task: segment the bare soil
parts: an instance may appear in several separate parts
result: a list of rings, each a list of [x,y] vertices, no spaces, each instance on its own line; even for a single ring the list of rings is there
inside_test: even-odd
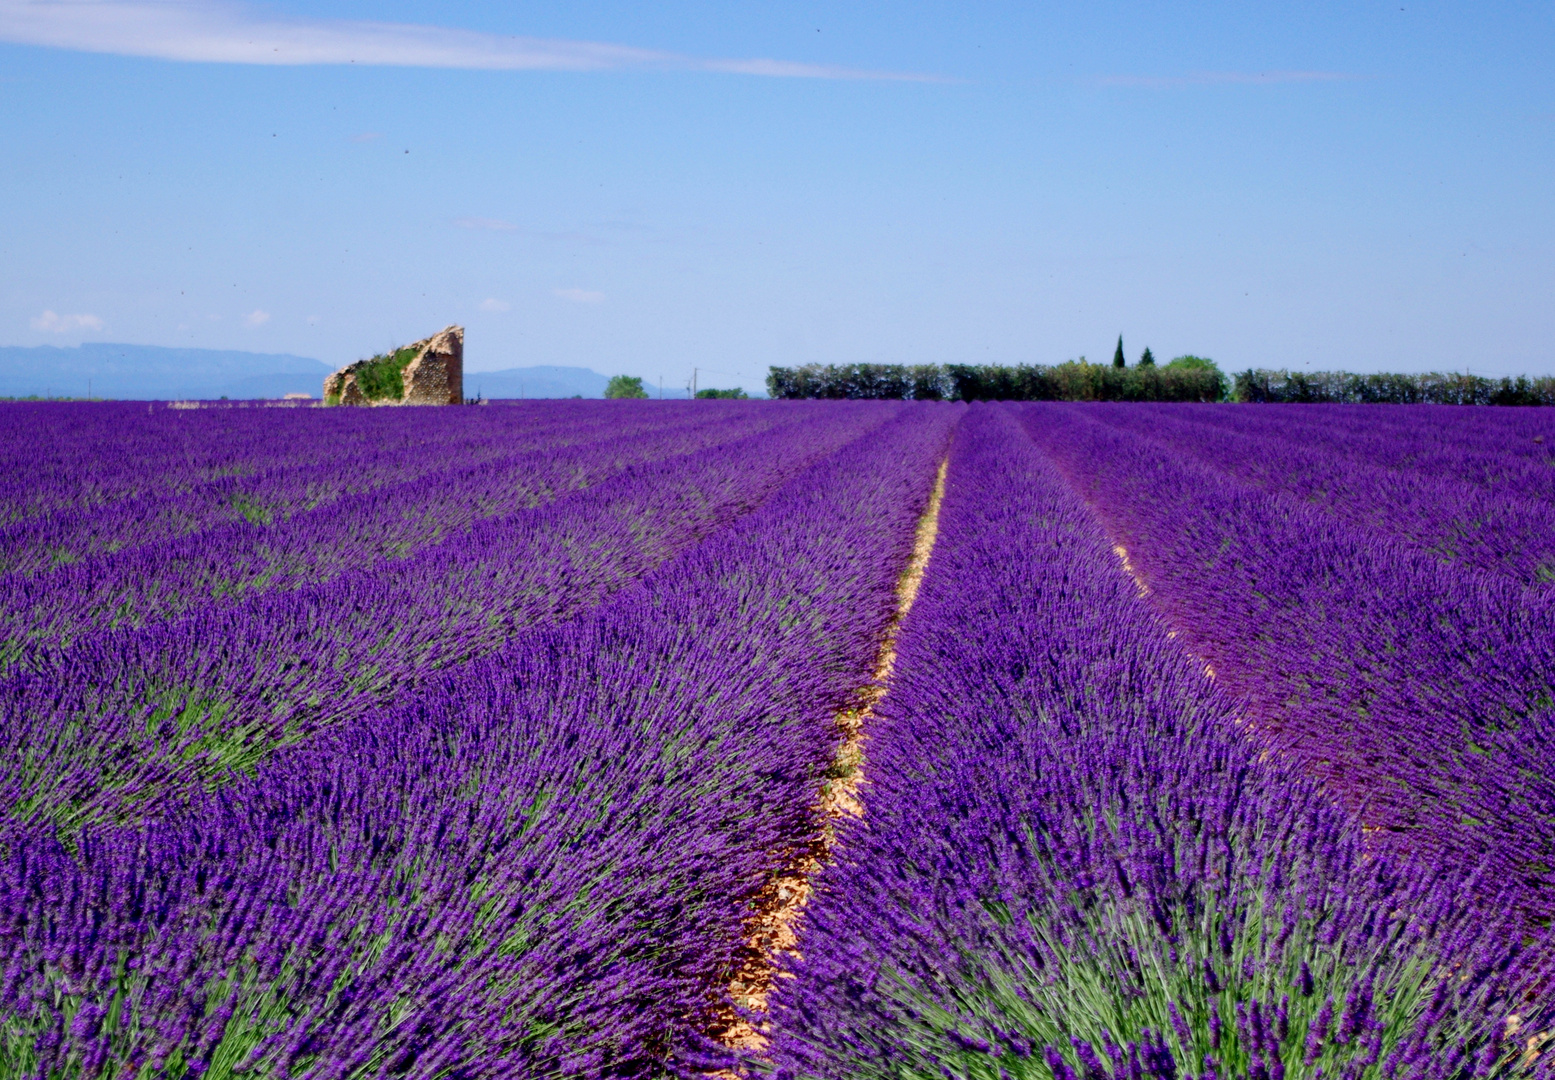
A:
[[[897,585],[895,614],[881,642],[871,679],[859,688],[855,706],[838,714],[835,721],[841,738],[815,810],[816,834],[801,856],[772,880],[746,929],[750,959],[728,986],[736,1006],[757,1014],[765,1013],[783,955],[797,952],[799,922],[813,890],[812,877],[830,861],[837,842],[838,827],[847,819],[863,816],[862,789],[865,779],[865,747],[868,723],[886,693],[895,662],[898,632],[919,591],[936,539],[949,459],[941,462],[928,504],[918,522],[912,553]],[[728,1016],[717,1035],[726,1046],[746,1056],[759,1056],[769,1043],[759,1024],[738,1016]]]

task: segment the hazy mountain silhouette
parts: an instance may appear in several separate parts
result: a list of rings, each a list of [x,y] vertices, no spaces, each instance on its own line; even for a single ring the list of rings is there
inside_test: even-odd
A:
[[[321,396],[322,380],[332,369],[321,361],[294,355],[104,343],[89,343],[74,347],[0,347],[0,396],[37,395],[155,400],[195,398],[275,398],[291,392]]]

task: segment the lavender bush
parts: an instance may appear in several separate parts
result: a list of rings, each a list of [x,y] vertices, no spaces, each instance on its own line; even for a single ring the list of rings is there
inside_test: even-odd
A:
[[[406,558],[481,521],[504,518],[608,478],[633,465],[669,459],[769,430],[777,420],[797,421],[769,413],[731,417],[680,415],[678,421],[635,424],[599,414],[576,418],[563,429],[524,427],[492,444],[508,448],[505,455],[468,454],[465,446],[417,447],[407,469],[412,478],[331,499],[265,527],[246,522],[218,524],[172,540],[151,541],[33,575],[15,573],[0,579],[0,613],[7,631],[0,641],[0,664],[24,662],[29,649],[59,647],[94,629],[141,626],[258,593],[319,583],[343,573]]]
[[[930,1077],[1056,1080],[1555,1080],[1555,791],[1546,766],[1555,720],[1555,592],[1549,583],[1555,423],[1539,412],[1423,408],[1013,405],[857,402],[559,403],[394,411],[142,405],[0,405],[0,1008],[0,1077]],[[878,713],[864,720],[863,817],[839,822],[823,793],[854,752],[848,737],[896,613],[897,589],[937,468],[950,455],[936,547]],[[795,953],[766,957],[775,906],[825,852]],[[769,959],[780,963],[761,1048],[726,1044]]]
[[[582,620],[532,631],[389,710],[371,711],[271,757],[252,780],[236,782],[137,828],[86,826],[65,846],[40,832],[11,842],[0,883],[5,1068],[20,1075],[524,1076],[689,1073],[724,1060],[706,1032],[727,1003],[724,985],[744,954],[744,926],[767,881],[808,833],[813,803],[837,737],[834,715],[857,694],[893,606],[895,586],[956,410],[947,406],[890,420],[863,445],[844,446],[774,493],[759,511],[686,551]]]
[[[1169,635],[1118,563],[1106,535],[1006,411],[975,407],[954,445],[937,549],[901,641],[896,676],[868,745],[863,816],[842,837],[843,857],[824,874],[770,1016],[774,1053],[749,1069],[789,1077],[1257,1077],[1451,1077],[1549,1074],[1549,1058],[1530,1059],[1523,1039],[1550,1023],[1546,966],[1523,949],[1516,920],[1485,918],[1460,901],[1466,890],[1494,897],[1495,884],[1368,852],[1361,829],[1299,770],[1261,753],[1245,733],[1235,705]]]
[[[1493,882],[1520,890],[1519,902],[1534,925],[1547,925],[1555,910],[1555,782],[1545,765],[1555,734],[1555,593],[1451,566],[1301,503],[1225,477],[1194,462],[1169,458],[1142,440],[1096,423],[1081,411],[1032,408],[1025,414],[1031,429],[1104,521],[1168,621],[1229,688],[1247,697],[1247,720],[1265,745],[1292,759],[1379,832],[1379,840],[1466,871],[1481,867]]]
[[[1212,410],[1162,406],[1129,409],[1101,406],[1092,415],[1103,422],[1139,434],[1160,445],[1168,457],[1198,460],[1239,481],[1288,496],[1370,534],[1404,540],[1450,563],[1505,575],[1531,585],[1555,581],[1555,503],[1528,496],[1527,486],[1499,485],[1489,488],[1437,467],[1445,455],[1434,451],[1426,468],[1376,465],[1373,458],[1402,461],[1401,446],[1427,447],[1441,440],[1441,430],[1432,414],[1403,408],[1420,423],[1414,428],[1398,428],[1361,446],[1313,437],[1308,425],[1287,431],[1252,416],[1252,410],[1238,410],[1229,423]],[[1527,458],[1521,464],[1555,476],[1555,470]],[[1504,440],[1519,448],[1542,446],[1526,438]],[[1391,452],[1373,453],[1377,442],[1387,443]],[[1507,452],[1501,460],[1515,461],[1517,455]]]
[[[528,626],[572,617],[750,509],[809,463],[877,426],[900,406],[862,405],[659,464],[644,465],[552,504],[478,525],[399,563],[391,576],[370,570],[341,575],[318,587],[267,595],[137,631],[103,631],[80,640],[67,652],[34,655],[28,668],[0,684],[5,750],[0,759],[0,803],[10,807],[12,827],[32,822],[67,828],[80,821],[149,813],[162,799],[251,766],[277,746],[300,741],[323,727],[393,700],[440,670],[485,655]]]

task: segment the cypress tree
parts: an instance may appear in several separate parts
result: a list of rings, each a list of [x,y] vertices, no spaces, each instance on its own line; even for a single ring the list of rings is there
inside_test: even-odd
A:
[[[1146,347],[1141,356],[1139,362],[1139,366],[1146,367],[1153,367],[1155,363],[1152,351],[1149,347]]]
[[[1122,368],[1126,367],[1126,359],[1124,353],[1122,337],[1120,333],[1112,363],[1113,367],[1118,368]]]

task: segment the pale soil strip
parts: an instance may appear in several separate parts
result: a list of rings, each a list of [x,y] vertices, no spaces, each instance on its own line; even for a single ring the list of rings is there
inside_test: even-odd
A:
[[[845,819],[861,816],[865,728],[884,694],[896,660],[896,644],[900,626],[916,599],[936,539],[949,459],[941,462],[928,504],[918,522],[912,554],[897,586],[895,612],[878,651],[871,682],[859,691],[858,704],[835,717],[842,738],[816,809],[819,832],[805,853],[772,881],[757,914],[746,927],[752,958],[729,984],[730,995],[741,1008],[764,1014],[782,955],[796,952],[798,921],[813,890],[811,877],[829,862],[836,842],[838,827]],[[760,1054],[769,1043],[763,1031],[745,1019],[730,1017],[718,1036],[724,1045],[743,1054]]]
[[[1140,598],[1147,599],[1151,594],[1151,590],[1131,561],[1127,548],[1120,543],[1113,545],[1112,550],[1120,559],[1125,570],[1133,580]],[[1203,673],[1213,681],[1216,677],[1216,673],[1212,665],[1207,661],[1203,661]],[[1172,629],[1167,631],[1167,638],[1175,639],[1178,635],[1178,630]],[[1195,655],[1189,652],[1190,657]]]

